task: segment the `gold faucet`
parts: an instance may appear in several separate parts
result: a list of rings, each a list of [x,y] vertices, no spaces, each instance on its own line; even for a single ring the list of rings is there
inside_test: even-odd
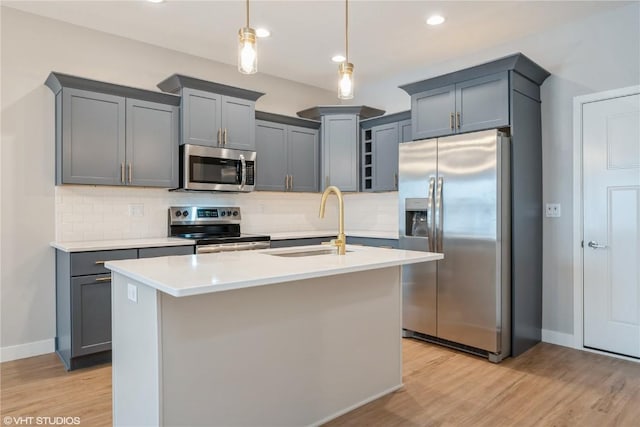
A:
[[[344,231],[344,202],[342,192],[335,186],[328,186],[323,193],[322,196],[319,215],[320,218],[324,218],[325,207],[327,199],[330,193],[335,193],[338,199],[339,207],[339,231],[336,239],[331,240],[328,244],[336,246],[338,251],[338,255],[346,255],[346,237]]]

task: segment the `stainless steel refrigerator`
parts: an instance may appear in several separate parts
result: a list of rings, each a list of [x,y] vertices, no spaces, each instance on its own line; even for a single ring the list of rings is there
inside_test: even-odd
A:
[[[399,159],[400,247],[404,249],[444,253],[444,259],[433,263],[421,263],[403,267],[403,327],[405,335],[434,341],[488,357],[492,361],[497,362],[510,355],[510,304],[511,268],[509,147],[511,140],[498,130],[493,130],[410,142],[400,144]]]

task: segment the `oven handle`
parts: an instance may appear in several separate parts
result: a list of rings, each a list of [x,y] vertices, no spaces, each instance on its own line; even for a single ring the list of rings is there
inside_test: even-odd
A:
[[[267,242],[259,242],[235,243],[213,245],[204,245],[196,247],[196,253],[199,254],[215,253],[235,251],[266,249],[270,248],[270,242],[266,241]]]
[[[244,155],[240,154],[239,159],[240,157],[241,167],[241,178],[240,189],[244,189],[246,182],[246,175],[247,171],[245,158]]]

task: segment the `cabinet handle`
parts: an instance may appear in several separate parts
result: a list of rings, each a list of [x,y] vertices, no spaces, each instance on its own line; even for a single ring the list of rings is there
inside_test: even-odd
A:
[[[125,181],[125,169],[124,171],[125,166],[124,163],[121,163],[120,168],[120,178],[122,183],[126,182]]]
[[[454,113],[452,112],[451,111],[449,119],[450,129],[453,130],[454,130]]]
[[[398,189],[398,174],[396,173],[394,173],[394,181],[395,189]]]
[[[226,147],[228,140],[228,133],[226,127],[223,132],[223,145]]]
[[[284,180],[285,186],[285,191],[289,190],[288,189],[288,177],[290,176],[286,175],[285,176]]]
[[[327,175],[325,178],[325,187],[328,187],[329,185],[329,178]]]
[[[290,175],[290,189],[292,192],[294,183],[293,179],[293,175]]]
[[[222,128],[219,128],[217,134],[217,141],[218,145],[222,145],[223,144],[222,135]]]
[[[95,261],[95,265],[104,265],[106,261]]]
[[[462,113],[458,112],[456,114],[456,123],[457,129],[460,129],[461,125],[461,114]]]
[[[111,277],[100,277],[95,279],[96,282],[101,282],[110,281],[111,279]]]
[[[130,162],[128,165],[128,182],[131,183],[132,183],[132,165]]]

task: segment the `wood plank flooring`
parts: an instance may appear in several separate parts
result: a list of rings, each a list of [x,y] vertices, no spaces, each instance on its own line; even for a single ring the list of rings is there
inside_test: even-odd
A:
[[[403,339],[404,388],[330,422],[328,426],[605,426],[640,427],[640,364],[543,343],[516,359],[508,359],[497,366],[477,357],[411,339]],[[2,416],[78,416],[84,426],[111,426],[111,369],[109,365],[67,372],[54,354],[0,364],[1,382],[0,412]]]

